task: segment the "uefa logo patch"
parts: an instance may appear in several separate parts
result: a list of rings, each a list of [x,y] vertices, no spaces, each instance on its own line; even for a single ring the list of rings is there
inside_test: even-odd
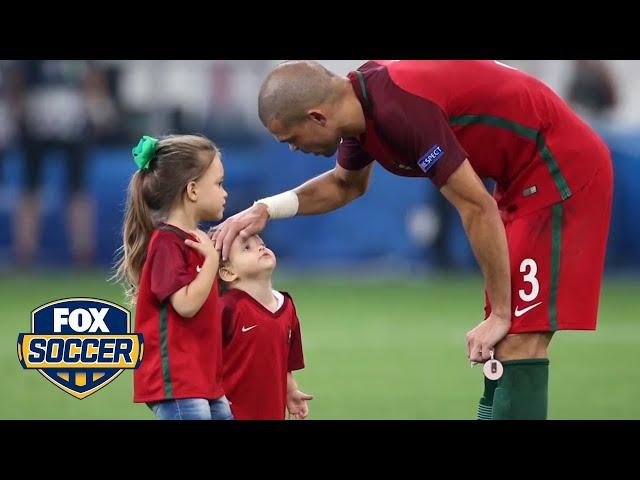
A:
[[[131,333],[130,314],[128,310],[114,303],[94,298],[68,298],[54,301],[36,308],[31,315],[31,332],[19,334],[17,345],[18,358],[24,369],[36,369],[48,380],[66,392],[79,399],[85,398],[104,387],[118,376],[125,369],[137,369],[143,357],[144,346],[142,333]]]

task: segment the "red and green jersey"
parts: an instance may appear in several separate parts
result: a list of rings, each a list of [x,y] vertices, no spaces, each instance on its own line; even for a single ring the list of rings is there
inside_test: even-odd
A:
[[[609,156],[608,148],[595,132],[573,112],[561,98],[542,82],[516,69],[494,61],[430,61],[389,60],[368,62],[348,76],[365,113],[366,131],[362,136],[343,139],[338,152],[338,163],[348,170],[360,169],[375,160],[395,175],[414,177],[429,177],[439,189],[445,184],[449,177],[467,157],[479,177],[495,179],[496,183],[495,197],[504,216],[518,216],[566,199],[588,182]]]
[[[284,297],[280,306],[275,312],[271,312],[249,294],[239,289],[232,289],[221,297],[221,311],[224,351],[224,388],[234,416],[237,420],[275,420],[284,419],[286,406],[287,376],[288,372],[304,368],[304,363],[300,325],[294,304],[290,296],[284,292],[276,294]]]
[[[185,245],[184,239],[194,237],[174,226],[162,223],[152,234],[142,272],[138,294],[135,319],[135,331],[143,334],[145,349],[140,367],[134,371],[134,402],[151,402],[169,399],[192,398],[217,399],[224,394],[222,382],[222,341],[216,279],[207,300],[193,318],[183,318],[174,310],[169,301],[170,296],[196,278],[204,259],[197,251]]]

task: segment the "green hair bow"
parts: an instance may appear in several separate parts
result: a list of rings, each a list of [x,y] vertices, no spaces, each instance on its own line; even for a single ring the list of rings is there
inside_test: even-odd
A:
[[[139,169],[139,171],[147,171],[155,154],[158,139],[148,136],[143,136],[136,147],[132,149],[133,158]]]

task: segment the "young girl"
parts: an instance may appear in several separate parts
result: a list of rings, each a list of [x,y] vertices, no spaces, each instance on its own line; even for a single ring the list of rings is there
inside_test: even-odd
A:
[[[123,255],[118,266],[117,277],[128,285],[127,295],[136,306],[135,331],[143,334],[145,351],[140,367],[134,371],[134,402],[145,402],[159,419],[232,419],[229,403],[223,393],[221,332],[217,306],[218,300],[216,278],[220,256],[208,236],[197,228],[199,221],[221,220],[227,194],[223,188],[223,168],[219,151],[210,140],[200,136],[180,135],[156,139],[145,136],[133,151],[134,159],[139,168],[130,181],[123,233]]]
[[[220,265],[219,272],[221,289],[227,292],[221,297],[222,315],[224,372],[224,387],[230,401],[234,417],[240,420],[284,420],[286,406],[290,419],[305,419],[308,414],[307,401],[314,398],[300,391],[293,376],[292,371],[304,368],[300,326],[292,299],[287,293],[273,290],[271,277],[276,264],[275,256],[255,234],[245,240],[238,236],[231,247],[228,260]]]

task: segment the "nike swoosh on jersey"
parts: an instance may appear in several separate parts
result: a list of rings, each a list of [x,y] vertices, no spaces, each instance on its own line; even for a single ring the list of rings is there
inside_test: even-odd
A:
[[[544,302],[542,302],[542,301],[535,304],[529,306],[520,310],[518,306],[516,308],[514,312],[515,317],[520,317],[529,311],[535,308]]]

